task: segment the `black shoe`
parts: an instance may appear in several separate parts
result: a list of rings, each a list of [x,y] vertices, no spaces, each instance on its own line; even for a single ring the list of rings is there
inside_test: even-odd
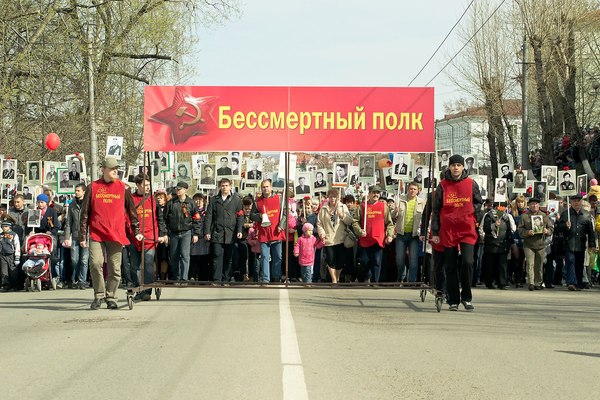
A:
[[[486,288],[489,289],[495,289],[497,288],[493,285],[486,285]]]
[[[548,289],[552,289],[556,287],[552,284],[547,284],[544,286]]]
[[[96,298],[98,299],[94,299],[90,306],[90,307],[92,310],[96,310],[100,308],[102,303],[106,300],[103,298]]]
[[[534,290],[543,290],[543,288],[540,284],[539,286],[534,286]]]
[[[474,309],[474,307],[470,301],[463,301],[461,302],[466,311],[473,311]]]
[[[118,309],[118,306],[116,301],[112,300],[106,300],[107,308],[110,309]]]
[[[501,290],[506,290],[509,288],[506,286],[499,286],[497,287]]]
[[[144,291],[141,295],[141,300],[144,301],[150,301],[151,299],[151,293]]]
[[[449,311],[458,311],[458,304],[450,304],[449,307]]]
[[[531,291],[535,290],[535,286],[532,284],[531,283],[528,287],[529,291]]]

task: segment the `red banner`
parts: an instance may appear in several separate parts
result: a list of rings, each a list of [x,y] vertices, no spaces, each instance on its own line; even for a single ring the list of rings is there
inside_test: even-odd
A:
[[[149,151],[191,151],[195,152],[240,150],[246,151],[338,152],[434,152],[434,88],[346,87],[185,87],[146,86],[145,91],[144,124],[144,150]]]

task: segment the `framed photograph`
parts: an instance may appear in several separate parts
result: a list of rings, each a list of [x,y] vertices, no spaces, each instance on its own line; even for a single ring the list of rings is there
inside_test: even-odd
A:
[[[557,166],[546,165],[542,165],[541,174],[541,180],[547,182],[547,189],[552,191],[553,190],[557,190]]]
[[[544,229],[543,220],[543,216],[539,215],[532,215],[531,218],[532,225],[532,229],[534,233],[534,235],[539,234],[543,234]]]
[[[41,224],[41,220],[42,218],[41,214],[41,210],[37,209],[30,209],[27,213],[27,226],[31,228],[39,228]]]
[[[20,193],[23,189],[24,179],[24,175],[19,173],[17,173],[16,186],[16,191]]]
[[[256,159],[246,158],[246,183],[260,183],[263,178],[263,159]],[[279,175],[284,176],[283,173]]]
[[[22,194],[25,202],[30,204],[33,202],[35,190],[35,186],[33,186],[27,185],[23,186]]]
[[[396,190],[398,183],[399,180],[393,178],[393,174],[394,168],[393,166],[391,167],[387,167],[380,170],[381,171],[382,177],[380,184],[384,185],[387,192],[393,192]]]
[[[121,159],[123,152],[123,137],[119,136],[107,136],[106,156],[113,156],[118,159]]]
[[[348,168],[348,172],[347,173],[349,177],[349,185],[351,186],[355,186],[358,182],[358,175],[359,171],[358,166],[354,166],[350,165]],[[333,178],[332,181],[333,183]]]
[[[225,155],[221,155],[221,156],[214,157],[219,160],[216,162],[217,166],[216,175],[218,177],[231,177],[232,175],[232,170],[230,166],[230,161],[229,156]]]
[[[129,183],[133,183],[134,181],[135,176],[138,174],[138,167],[136,166],[129,166],[127,170],[127,182]]]
[[[316,192],[326,192],[329,188],[327,177],[327,170],[323,169],[318,170],[311,171],[312,175],[313,191]]]
[[[494,202],[505,203],[506,203],[507,199],[507,179],[505,178],[496,178],[495,183],[494,198]]]
[[[313,191],[312,184],[312,172],[297,172],[296,177],[294,188],[295,198],[298,199],[304,198],[306,195],[311,196]]]
[[[30,185],[40,185],[42,182],[42,161],[26,161],[26,170],[27,172],[25,182]]]
[[[363,155],[359,157],[359,178],[367,178],[374,181],[375,175],[375,155]],[[334,184],[337,182],[334,180]]]
[[[439,171],[445,171],[448,167],[449,163],[449,159],[452,153],[452,149],[441,149],[436,152],[437,162],[437,166]]]
[[[82,176],[81,171],[81,163],[79,159],[75,158],[66,162],[67,166],[67,173],[69,180],[74,185],[81,181]],[[61,174],[59,174],[59,178],[62,180]]]
[[[215,171],[216,171],[216,167],[214,163],[209,163],[203,165],[201,172],[200,179],[197,184],[198,189],[215,189],[217,185],[217,181]],[[179,182],[179,180],[176,181]]]
[[[533,192],[532,197],[534,197],[540,200],[540,207],[545,207],[547,203],[547,199],[548,195],[547,190],[547,183],[543,181],[534,181],[533,186]]]
[[[57,174],[59,179],[56,185],[56,193],[61,194],[72,194],[76,191],[74,187],[75,185],[69,178],[69,169],[65,168],[57,168]]]
[[[424,165],[414,165],[414,168],[412,174],[412,181],[419,184],[422,187],[424,187],[424,177],[428,175],[424,171],[428,171],[428,167]]]
[[[559,195],[564,196],[572,196],[577,194],[577,189],[573,180],[575,179],[576,175],[576,170],[569,170],[565,171],[559,171],[558,173]]]
[[[547,203],[547,210],[549,214],[549,217],[555,217],[557,213],[558,215],[559,209],[559,201],[557,200],[548,200]]]
[[[66,163],[62,162],[46,161],[44,164],[43,184],[47,186],[51,186],[55,185],[58,181],[58,177],[57,170],[60,168],[66,168]]]
[[[79,154],[74,154],[65,156],[66,166],[71,172],[72,170],[73,164],[75,164],[76,170],[80,173],[80,177],[83,178],[87,177],[87,172],[85,155],[81,153]]]
[[[2,175],[1,176],[2,179],[0,181],[7,183],[16,181],[17,176],[17,164],[18,160],[12,159],[2,159],[1,162]]]
[[[202,168],[203,165],[208,163],[208,154],[200,154],[196,155],[192,155],[191,157],[192,173],[192,178],[196,179],[200,179],[201,172]]]
[[[477,175],[479,174],[479,170],[477,160],[477,155],[473,154],[468,154],[470,155],[465,155],[464,160],[465,158],[465,163],[464,167],[467,172],[468,177],[469,176]]]
[[[437,170],[430,170],[426,167],[424,167],[423,170],[423,176],[426,176],[423,180],[423,188],[426,189],[432,189],[436,188],[438,184],[438,180],[437,177],[439,174]]]
[[[585,174],[577,176],[577,192],[581,194],[586,193],[587,195],[588,191],[588,174]]]
[[[514,172],[513,179],[513,187],[512,192],[515,193],[524,193],[526,192],[527,170],[518,170]]]
[[[297,161],[297,154],[289,154],[288,173],[288,179],[292,181],[296,181]],[[286,152],[279,152],[278,170],[278,175],[284,178],[286,173],[285,168]]]
[[[393,170],[392,174],[392,178],[397,179],[408,180],[411,170],[411,157],[409,153],[398,153],[393,155],[393,162],[392,166]]]
[[[186,182],[190,187],[192,183],[191,166],[189,162],[179,162],[175,164],[176,182]],[[214,176],[214,169],[213,170],[213,178]],[[213,168],[214,168],[214,164],[212,164]]]
[[[527,180],[526,183],[526,190],[524,194],[525,197],[527,198],[531,198],[533,193],[534,187],[534,180]]]
[[[12,200],[13,197],[16,192],[16,184],[14,183],[2,183],[0,184],[1,192],[1,203],[4,204],[9,204],[10,200]]]
[[[159,164],[160,172],[166,172],[170,171],[170,168],[172,164],[171,160],[173,156],[173,154],[169,152],[159,151],[158,152],[154,152],[153,157],[154,159],[159,161]]]
[[[505,179],[509,182],[513,182],[513,173],[510,167],[510,164],[506,163],[499,163],[498,166],[498,176],[503,179]]]
[[[347,187],[349,180],[348,171],[349,167],[349,163],[345,162],[334,162],[333,167],[334,171],[332,185],[334,187]],[[374,179],[374,170],[372,176]],[[360,172],[359,174],[358,179],[360,176]]]
[[[484,200],[488,198],[488,176],[484,175],[476,175],[471,178],[478,184],[481,196]]]
[[[241,158],[234,156],[230,156],[230,158],[231,176],[235,179],[239,180],[241,177]],[[240,152],[235,152],[238,153]]]

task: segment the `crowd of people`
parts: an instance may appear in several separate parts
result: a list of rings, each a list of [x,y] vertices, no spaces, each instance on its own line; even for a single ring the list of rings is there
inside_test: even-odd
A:
[[[25,207],[23,194],[14,194],[9,209],[0,209],[3,234],[0,240],[2,291],[22,290],[27,254],[23,254],[23,243],[28,234],[44,232],[56,239],[51,256],[53,276],[59,288],[93,288],[94,298],[90,308],[117,308],[118,286],[133,288],[159,281],[169,284],[188,285],[191,281],[227,287],[233,281],[267,285],[289,281],[310,285],[316,282],[341,283],[358,281],[373,286],[386,282],[434,284],[437,295],[446,297],[450,310],[474,310],[472,287],[480,285],[490,289],[527,288],[532,291],[564,285],[571,291],[587,290],[596,280],[596,204],[600,188],[593,178],[585,201],[580,194],[570,197],[568,206],[552,192],[549,197],[559,201],[559,210],[541,209],[539,198],[516,195],[507,207],[483,200],[477,183],[469,177],[463,156],[454,155],[449,158],[438,187],[422,197],[420,183],[408,182],[405,197],[384,199],[379,185],[371,185],[364,199],[342,194],[338,188],[328,189],[325,198],[307,196],[299,200],[292,184],[286,193],[275,193],[270,178],[260,181],[260,194],[241,196],[235,192],[230,178],[219,179],[217,194],[210,196],[200,193],[188,196],[188,182],[180,181],[168,194],[164,189],[151,194],[150,178],[142,173],[134,177],[135,191],[119,180],[117,159],[109,156],[102,162],[100,179],[88,184],[78,183],[72,202],[61,206],[50,188],[37,196],[35,206],[42,218],[34,228],[27,225],[32,209]],[[151,288],[136,294],[136,300],[151,300]]]

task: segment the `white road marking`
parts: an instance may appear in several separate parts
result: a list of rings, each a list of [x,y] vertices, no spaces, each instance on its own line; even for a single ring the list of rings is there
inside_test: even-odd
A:
[[[283,369],[282,383],[283,385],[283,396],[284,400],[308,400],[308,396],[303,369],[296,333],[294,321],[291,312],[289,301],[288,289],[281,289],[279,298],[281,345],[281,361]]]

